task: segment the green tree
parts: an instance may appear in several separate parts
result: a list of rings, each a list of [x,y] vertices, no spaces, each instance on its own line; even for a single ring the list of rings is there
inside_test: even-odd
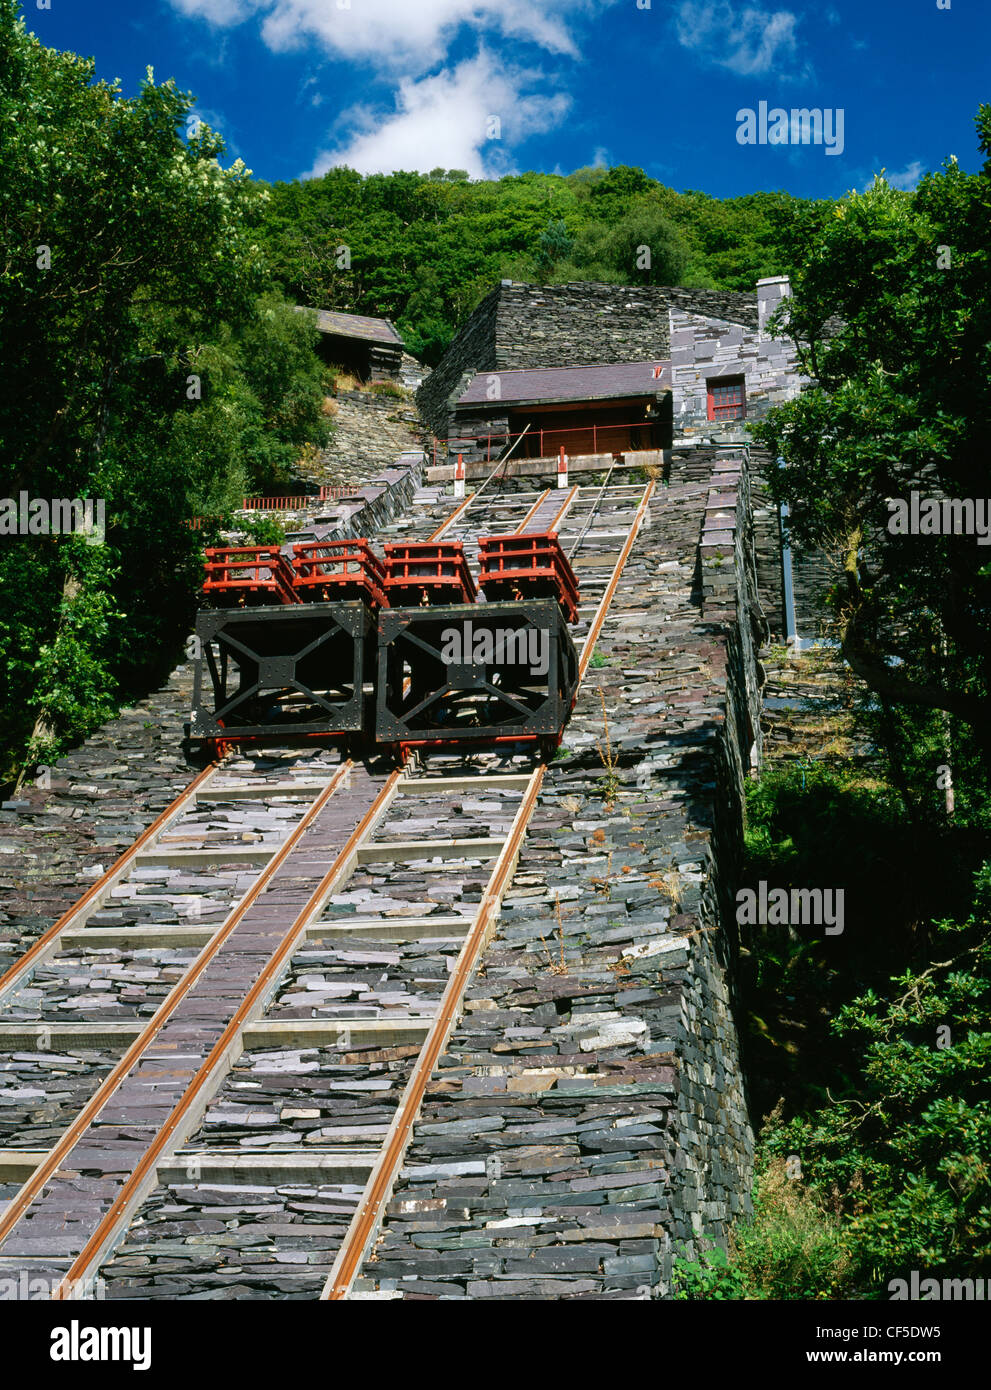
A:
[[[569,259],[573,245],[572,238],[565,221],[561,218],[549,221],[539,237],[534,259],[538,272],[544,275],[549,274],[558,262]]]
[[[613,222],[588,224],[576,240],[573,259],[583,278],[630,284],[679,285],[688,263],[688,251],[678,231],[660,209],[648,203],[632,207]]]
[[[977,875],[973,912],[965,924],[941,923],[936,935],[937,959],[922,968],[907,969],[884,995],[871,990],[842,1009],[832,1025],[838,1038],[853,1040],[862,1062],[859,1076],[832,1094],[831,1104],[787,1124],[773,1126],[765,1141],[768,1154],[798,1155],[804,1179],[820,1192],[835,1194],[856,1259],[856,1280],[865,1296],[884,1297],[888,1280],[918,1269],[933,1277],[987,1277],[991,1268],[991,1110],[988,1105],[988,1072],[991,1056],[991,864]]]
[[[317,431],[320,396],[311,349],[313,326],[272,299],[256,302],[266,276],[256,228],[263,196],[241,163],[222,169],[220,137],[191,120],[192,98],[149,74],[136,98],[123,98],[116,86],[94,81],[93,62],[46,48],[25,29],[13,0],[0,0],[0,312],[4,330],[0,417],[0,492],[7,496],[95,498],[106,504],[105,545],[60,535],[0,537],[0,716],[7,772],[27,756],[48,758],[108,715],[116,693],[167,671],[187,630],[199,568],[197,537],[183,524],[194,511],[229,507],[258,472],[282,470],[302,437]]]
[[[914,197],[892,189],[883,179],[843,200],[807,245],[786,314],[814,387],[774,411],[754,432],[788,463],[770,480],[775,497],[794,504],[792,532],[800,545],[830,547],[842,571],[832,596],[845,659],[883,704],[916,711],[921,720],[941,710],[953,719],[952,741],[977,747],[986,775],[991,769],[991,564],[973,535],[905,535],[889,530],[890,499],[906,499],[913,489],[925,495],[977,500],[987,496],[986,440],[991,419],[991,296],[987,293],[991,245],[991,158],[977,175],[967,176],[951,158],[941,172],[926,176]],[[977,119],[981,151],[991,156],[991,107],[984,106]]]

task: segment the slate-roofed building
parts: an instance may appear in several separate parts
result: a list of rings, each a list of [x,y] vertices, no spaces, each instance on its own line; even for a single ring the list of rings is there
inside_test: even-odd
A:
[[[297,306],[299,312],[315,312],[317,328],[321,335],[319,350],[321,357],[330,364],[344,367],[361,381],[399,380],[403,354],[403,340],[392,322],[385,319],[320,309],[308,311],[305,306]]]
[[[562,447],[569,456],[669,448],[671,439],[670,363],[659,361],[568,367],[533,368],[476,374],[455,402],[453,436],[449,435],[450,447],[472,457],[497,458],[509,439],[516,458],[544,458],[557,454]]]
[[[800,386],[795,345],[768,335],[767,320],[790,289],[786,276],[760,281],[752,294],[650,286],[633,287],[587,283],[539,286],[502,282],[480,303],[416,396],[422,416],[450,454],[463,453],[468,461],[496,458],[527,428],[528,439],[515,444],[514,455],[553,458],[562,444],[569,455],[658,450],[691,438],[730,442],[746,438],[746,421],[764,413],[769,405],[796,393]]]

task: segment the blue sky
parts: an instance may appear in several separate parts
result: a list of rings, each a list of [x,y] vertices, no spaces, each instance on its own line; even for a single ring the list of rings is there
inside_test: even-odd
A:
[[[991,16],[990,0],[621,0],[137,0],[24,0],[25,21],[45,43],[95,57],[99,77],[120,78],[126,93],[135,91],[147,65],[198,97],[198,113],[225,136],[229,152],[266,180],[305,178],[341,162],[369,173],[401,168],[466,167],[474,178],[532,169],[565,172],[589,164],[634,164],[672,187],[700,189],[721,197],[780,187],[800,196],[839,196],[883,168],[898,187],[913,188],[920,174],[955,153],[966,170],[979,167],[972,119],[981,100],[991,100],[988,56]],[[842,154],[811,143],[740,145],[737,112],[765,101],[771,107],[843,111]]]

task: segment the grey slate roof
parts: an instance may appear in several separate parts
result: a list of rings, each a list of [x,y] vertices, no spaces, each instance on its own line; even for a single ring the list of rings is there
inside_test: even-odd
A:
[[[316,313],[318,331],[326,334],[402,346],[402,339],[391,322],[384,319],[325,310],[309,310]],[[299,312],[306,312],[306,306],[296,306]]]
[[[671,361],[659,359],[655,362],[637,362],[595,366],[523,369],[477,373],[457,401],[457,405],[556,402],[578,402],[652,395],[671,388]],[[494,379],[498,379],[499,393],[497,400],[492,400],[491,389]]]

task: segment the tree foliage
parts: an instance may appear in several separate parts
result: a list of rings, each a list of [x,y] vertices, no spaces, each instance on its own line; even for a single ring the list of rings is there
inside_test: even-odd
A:
[[[937,960],[902,972],[883,994],[870,990],[841,1009],[832,1025],[838,1038],[854,1042],[862,1061],[854,1083],[832,1095],[829,1105],[771,1130],[766,1140],[769,1153],[798,1155],[804,1177],[817,1191],[833,1192],[857,1266],[853,1281],[865,1296],[884,1297],[888,1280],[920,1269],[927,1277],[986,1278],[991,1274],[991,1113],[988,1078],[991,1048],[991,865],[985,865],[977,877],[972,913],[965,923],[942,922],[937,929]]]
[[[406,172],[365,177],[348,168],[333,168],[320,179],[271,185],[262,238],[281,290],[301,304],[391,317],[398,324],[410,349],[433,365],[469,312],[501,277],[552,284],[582,278],[618,283],[689,284],[752,291],[757,277],[788,271],[797,237],[790,241],[792,226],[809,216],[808,205],[781,192],[721,201],[699,193],[678,194],[632,166],[579,170],[569,175],[529,173],[473,182],[458,171],[434,170],[427,176]],[[650,249],[649,259],[637,253],[642,245]]]
[[[836,553],[841,575],[832,596],[845,659],[881,700],[925,714],[943,710],[953,717],[952,743],[978,748],[986,773],[991,770],[991,566],[987,549],[971,534],[916,535],[892,532],[890,500],[924,496],[987,500],[986,442],[991,415],[991,297],[987,294],[991,243],[991,157],[978,174],[966,176],[954,159],[924,179],[914,197],[900,192],[878,177],[866,192],[849,194],[810,240],[796,274],[794,299],[786,306],[790,330],[803,344],[804,365],[815,386],[774,411],[755,433],[787,461],[771,482],[776,497],[794,504],[793,533],[799,544],[826,546]],[[977,121],[981,151],[991,156],[991,107],[982,107]]]
[[[284,478],[301,442],[325,439],[314,325],[269,292],[257,225],[264,196],[239,161],[224,170],[220,137],[189,120],[193,98],[149,74],[136,98],[123,98],[116,86],[95,81],[92,61],[46,48],[25,29],[13,0],[0,0],[0,318],[3,324],[4,371],[0,383],[0,494],[8,498],[99,498],[106,511],[105,545],[93,546],[73,535],[0,536],[0,738],[7,773],[25,756],[49,758],[111,713],[115,698],[168,672],[188,626],[199,567],[197,536],[184,523],[197,512],[228,509],[247,488]]]

